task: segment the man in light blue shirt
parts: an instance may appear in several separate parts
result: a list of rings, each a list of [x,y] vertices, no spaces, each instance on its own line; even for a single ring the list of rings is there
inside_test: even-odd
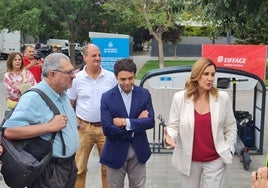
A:
[[[54,115],[54,113],[38,93],[31,91],[24,94],[20,99],[11,117],[5,123],[3,127],[5,127],[4,136],[8,139],[13,140],[25,139],[40,136],[44,139],[48,140],[54,132],[62,131],[64,144],[59,134],[56,134],[53,145],[53,156],[50,163],[41,175],[29,188],[38,187],[57,187],[61,188],[70,187],[74,187],[77,175],[77,170],[74,158],[79,145],[76,117],[67,95],[66,90],[72,86],[72,81],[75,77],[74,68],[67,56],[61,53],[54,53],[46,57],[42,70],[43,79],[38,85],[34,86],[42,91],[50,98],[60,111],[60,115]],[[64,146],[66,149],[66,154],[63,154],[62,149]]]

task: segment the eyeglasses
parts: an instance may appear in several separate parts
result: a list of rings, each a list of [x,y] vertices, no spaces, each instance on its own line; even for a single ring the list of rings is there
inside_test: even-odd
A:
[[[75,74],[75,71],[74,70],[68,71],[54,70],[52,71],[56,71],[64,74],[69,74],[70,75]]]

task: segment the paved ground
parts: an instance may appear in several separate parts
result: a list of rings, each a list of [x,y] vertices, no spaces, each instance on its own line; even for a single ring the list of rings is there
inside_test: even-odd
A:
[[[180,176],[176,170],[172,166],[170,162],[171,158],[171,153],[165,153],[163,152],[171,152],[169,151],[161,149],[162,153],[156,153],[159,151],[156,149],[154,155],[153,153],[147,164],[147,177],[146,188],[176,188],[180,187]],[[267,130],[268,129],[265,125],[264,140],[264,150],[263,155],[251,155],[252,162],[251,162],[249,171],[244,170],[242,165],[239,160],[237,156],[234,156],[233,163],[227,167],[225,181],[225,188],[250,188],[250,178],[251,172],[259,167],[264,165],[265,157],[268,152],[267,145],[268,147]],[[176,91],[171,90],[163,90],[153,89],[146,85],[144,86],[149,88],[152,95],[153,103],[156,115],[156,118],[160,114],[162,115],[164,119],[167,119],[169,110],[170,103],[174,92]],[[88,165],[87,184],[86,188],[101,188],[100,171],[100,164],[98,163],[99,158],[95,149],[90,157]],[[252,106],[251,102],[252,96],[252,92],[243,92],[238,94],[238,105],[237,109],[246,110],[251,111]],[[133,56],[139,70],[142,67],[143,63],[152,58],[147,55],[141,54],[143,55]],[[0,111],[2,115],[5,108],[5,93],[4,89],[3,84],[0,84]],[[3,72],[5,72],[5,62],[0,61],[0,82],[3,83]],[[158,135],[153,140],[153,130],[148,131],[148,136],[151,144],[155,141],[158,144]],[[3,180],[0,183],[0,188],[7,188]],[[159,120],[156,119],[156,127],[158,127]],[[127,177],[126,179],[125,187],[127,187]],[[265,119],[267,123],[267,112]],[[136,85],[140,84],[137,80]],[[268,104],[266,99],[266,101],[266,107]],[[160,140],[161,143],[161,137]]]

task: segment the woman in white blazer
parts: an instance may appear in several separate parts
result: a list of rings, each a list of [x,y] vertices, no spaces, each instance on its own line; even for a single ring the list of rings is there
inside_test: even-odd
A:
[[[226,164],[230,164],[235,150],[234,146],[236,142],[237,131],[236,120],[233,113],[231,101],[228,95],[225,91],[219,91],[213,84],[216,71],[216,65],[209,59],[205,58],[201,58],[193,65],[190,77],[185,84],[185,90],[175,93],[171,106],[168,125],[165,131],[165,141],[167,145],[175,147],[172,158],[172,163],[179,171],[182,175],[182,188],[222,188],[225,168]]]

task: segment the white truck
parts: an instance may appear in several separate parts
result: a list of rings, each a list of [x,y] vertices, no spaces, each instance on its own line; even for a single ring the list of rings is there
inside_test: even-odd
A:
[[[1,58],[6,59],[7,59],[8,55],[12,52],[21,52],[21,36],[20,31],[15,31],[9,32],[8,29],[2,29],[4,30],[0,30],[0,54]]]
[[[69,44],[70,44],[68,40],[66,39],[48,39],[47,42],[47,46],[50,48],[54,47],[52,46],[57,46],[59,49],[59,51],[70,57],[70,48]],[[81,50],[80,44],[79,43],[75,43],[75,60],[76,64],[79,64],[83,62],[83,58],[80,50]]]
[[[67,49],[69,45],[69,41],[66,39],[48,39],[47,41],[47,45],[51,47],[53,46],[57,46],[59,48],[63,49]]]
[[[47,45],[51,47],[53,46],[57,46],[57,47],[62,49],[63,50],[69,49],[69,41],[66,39],[48,39],[47,41]],[[78,49],[80,48],[80,44],[79,43],[75,43],[75,49],[79,50]]]

